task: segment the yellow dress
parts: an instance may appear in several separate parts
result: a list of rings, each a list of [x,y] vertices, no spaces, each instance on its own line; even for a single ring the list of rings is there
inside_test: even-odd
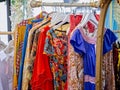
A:
[[[14,67],[13,71],[14,69],[13,76],[13,89],[16,90],[17,90],[18,80],[18,71],[19,73],[18,69],[19,71],[19,66],[18,62],[20,59],[20,55],[18,55],[22,52],[22,48],[21,50],[19,49],[22,44],[24,37],[24,33],[26,29],[26,26],[24,25],[19,27],[17,24],[15,32],[15,36],[14,39],[15,37],[15,42],[14,55],[14,66],[12,67]]]

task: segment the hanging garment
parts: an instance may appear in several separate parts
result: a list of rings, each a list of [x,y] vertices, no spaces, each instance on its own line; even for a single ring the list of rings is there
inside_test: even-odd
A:
[[[83,59],[84,73],[84,90],[95,90],[95,72],[97,72],[97,70],[95,70],[96,60],[96,50],[95,52],[96,39],[95,37],[91,37],[91,38],[84,34],[86,33],[83,32],[83,28],[79,28],[81,29],[76,29],[73,34],[70,41],[71,44],[74,48],[75,52],[79,53],[82,57],[83,55]],[[117,38],[116,37],[113,32],[112,32],[108,29],[107,29],[104,35],[103,51],[103,54],[105,54],[111,50],[112,49],[112,45],[114,41],[115,42]]]
[[[82,16],[83,15],[70,15],[70,29],[68,35],[68,61],[67,59],[68,65],[68,74],[67,78],[68,84],[68,90],[83,90],[83,63],[82,58],[79,54],[75,52],[73,47],[72,46],[69,41],[70,41],[70,36],[72,36],[72,34],[71,34],[75,27],[81,22]]]
[[[113,59],[113,51],[112,50],[110,51],[105,54],[104,54],[102,62],[102,90],[116,90],[115,87],[115,77],[114,72]]]
[[[32,49],[33,41],[35,36],[35,32],[36,32],[36,30],[39,30],[38,28],[43,28],[45,24],[45,25],[50,22],[50,19],[49,18],[45,20],[46,21],[41,24],[40,25],[39,24],[37,25],[35,24],[35,26],[30,31],[28,36],[27,49],[26,49],[26,56],[24,61],[24,68],[23,67],[22,90],[27,90],[28,89],[28,86],[31,79],[31,70],[30,67],[31,67],[31,59],[30,59],[30,54]],[[39,25],[39,27],[38,26]],[[36,28],[37,27],[37,28]]]
[[[120,88],[120,49],[118,49],[118,58],[117,71],[117,84],[116,82],[117,85],[116,90],[119,90]]]
[[[12,86],[13,80],[12,75],[13,77],[13,61],[14,57],[12,56],[14,56],[14,52],[12,47],[14,47],[11,43],[11,46],[7,46],[7,48],[3,49],[5,50],[0,51],[0,90],[13,90]]]
[[[22,48],[22,56],[20,64],[20,67],[18,81],[18,90],[21,90],[22,85],[22,81],[23,69],[25,56],[27,43],[29,30],[31,29],[33,24],[39,22],[43,20],[44,19],[36,19],[38,20],[33,20],[32,19],[31,24],[26,25],[26,29],[25,33],[24,40]]]
[[[13,82],[13,89],[16,90],[17,90],[18,86],[18,78],[20,66],[20,62],[22,57],[22,50],[24,38],[25,30],[26,30],[26,26],[27,24],[31,24],[31,20],[36,19],[42,18],[43,16],[41,12],[38,16],[31,18],[27,20],[24,20],[20,23],[16,25],[15,32],[15,46],[14,51],[15,49],[14,56],[14,70],[13,79],[14,77]]]
[[[40,32],[41,31],[36,31],[35,33],[35,37],[34,38],[32,47],[30,55],[30,62],[31,60],[29,68],[30,72],[30,76],[29,74],[30,78],[31,79],[33,71],[34,65],[34,60],[36,59],[36,55],[38,43],[38,39]],[[29,84],[28,89],[30,90],[31,88],[30,81]]]
[[[118,88],[117,83],[118,85],[117,80],[117,70],[118,58],[118,50],[117,45],[118,44],[114,43],[113,48],[113,58],[114,70],[115,80],[115,84],[116,90],[120,90],[118,89],[116,88]]]
[[[13,81],[13,89],[16,90],[17,90],[18,85],[18,81],[19,69],[20,63],[22,52],[22,46],[24,38],[24,36],[23,38],[26,27],[24,24],[26,23],[24,21],[23,25],[21,22],[21,24],[16,26],[15,33],[15,46],[14,51],[15,49],[14,56],[14,68]],[[20,27],[20,25],[21,25],[21,26]]]
[[[48,31],[47,34],[45,45],[44,49],[44,53],[49,56],[50,62],[50,67],[53,75],[54,85],[54,90],[66,90],[67,88],[66,89],[67,81],[67,38],[66,33],[61,31],[62,32],[58,31],[58,33],[55,33],[56,31],[52,29]]]
[[[50,29],[49,26],[46,26],[45,28],[41,30],[38,41],[38,45],[37,49],[36,58],[34,62],[34,66],[33,71],[31,82],[32,90],[53,90],[53,78],[50,70],[49,61],[49,57],[47,55],[43,54],[44,47],[45,43],[46,34],[49,29]]]

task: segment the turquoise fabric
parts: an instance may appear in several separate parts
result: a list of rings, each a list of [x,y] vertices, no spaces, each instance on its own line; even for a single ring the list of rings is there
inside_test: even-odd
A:
[[[105,23],[105,27],[107,28],[110,28],[112,30],[118,30],[118,24],[114,17],[114,13],[113,6],[114,2],[110,3],[112,4],[112,18],[110,18],[110,13],[111,15],[110,11],[111,7],[110,9],[110,5],[109,7],[106,15]],[[112,19],[112,26],[110,26],[110,19]]]

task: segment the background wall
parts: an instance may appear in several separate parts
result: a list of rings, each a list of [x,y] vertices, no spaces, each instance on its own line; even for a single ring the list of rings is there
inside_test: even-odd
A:
[[[0,5],[0,31],[7,31],[8,30],[7,27],[7,13],[6,2],[1,2]],[[7,44],[8,42],[8,35],[0,35],[0,39],[5,43]]]

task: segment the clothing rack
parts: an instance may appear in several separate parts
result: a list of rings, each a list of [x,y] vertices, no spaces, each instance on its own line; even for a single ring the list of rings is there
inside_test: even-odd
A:
[[[53,7],[57,6],[60,7],[58,6],[63,7],[61,6],[70,7],[99,7],[99,3],[97,2],[83,3],[47,3],[39,1],[31,1],[30,5],[31,5],[32,8],[38,7],[42,6],[40,7],[45,6],[53,6]]]
[[[79,4],[73,3],[44,3],[41,1],[31,1],[31,3],[30,3],[32,8],[45,6],[58,6],[73,7],[100,7],[101,9],[100,18],[98,26],[97,38],[97,42],[96,55],[96,90],[101,90],[102,88],[101,89],[102,81],[102,77],[101,79],[102,73],[101,75],[102,65],[103,53],[101,52],[103,52],[101,48],[103,48],[103,42],[104,28],[105,19],[107,11],[109,5],[112,0],[99,0],[99,2],[97,3],[83,3],[85,4],[81,3],[77,3]]]

